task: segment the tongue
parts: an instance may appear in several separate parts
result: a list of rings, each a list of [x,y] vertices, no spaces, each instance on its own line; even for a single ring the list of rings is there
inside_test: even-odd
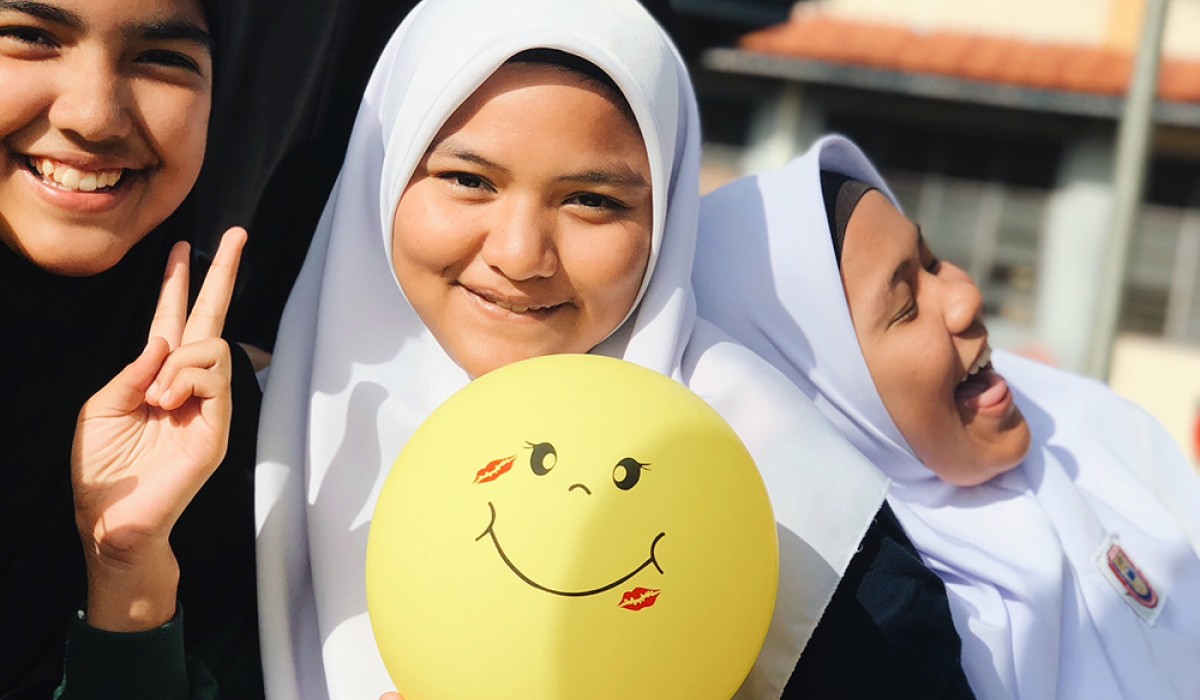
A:
[[[1004,397],[1007,391],[1007,386],[1002,376],[988,367],[969,377],[958,385],[955,390],[955,397],[958,402],[972,409],[982,409],[999,403]]]

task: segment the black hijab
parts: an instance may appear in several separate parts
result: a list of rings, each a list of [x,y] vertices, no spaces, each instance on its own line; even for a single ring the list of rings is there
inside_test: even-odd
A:
[[[0,521],[5,536],[0,539],[0,615],[6,651],[0,655],[0,698],[5,698],[33,669],[42,682],[59,672],[68,615],[83,602],[83,563],[78,534],[75,530],[69,468],[70,451],[76,416],[84,401],[138,353],[143,343],[169,241],[164,233],[158,231],[142,241],[119,264],[107,272],[88,278],[65,278],[45,272],[3,244],[0,249],[0,381],[5,399],[0,405]]]
[[[822,170],[820,174],[824,204],[836,260],[840,268],[845,235],[851,215],[864,195],[875,188],[861,181],[830,171]]]

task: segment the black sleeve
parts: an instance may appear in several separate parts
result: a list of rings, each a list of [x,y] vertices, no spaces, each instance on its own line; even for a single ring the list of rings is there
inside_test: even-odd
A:
[[[68,633],[63,682],[54,695],[55,700],[111,700],[115,698],[154,698],[160,700],[214,700],[219,697],[215,680],[203,663],[184,657],[183,611],[178,608],[175,617],[162,627],[138,633],[109,632],[90,627],[84,620],[82,613],[72,623]]]
[[[865,536],[796,667],[783,695],[784,700],[839,698],[938,698],[969,699],[974,697],[961,666],[961,642],[952,622],[945,588],[941,580],[926,567],[889,506],[885,502]]]

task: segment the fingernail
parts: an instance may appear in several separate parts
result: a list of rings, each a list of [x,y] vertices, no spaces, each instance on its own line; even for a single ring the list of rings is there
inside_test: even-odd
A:
[[[166,405],[170,405],[171,397],[172,393],[169,389],[159,398],[158,402],[160,406]]]
[[[159,386],[155,380],[148,388],[145,395],[149,398],[157,394],[159,390]]]

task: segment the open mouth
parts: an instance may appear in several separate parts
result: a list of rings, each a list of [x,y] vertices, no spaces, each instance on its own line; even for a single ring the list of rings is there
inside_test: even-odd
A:
[[[651,541],[649,557],[634,569],[620,578],[600,587],[578,591],[567,591],[550,588],[535,581],[525,574],[512,562],[503,549],[495,532],[496,510],[494,505],[489,500],[488,504],[491,511],[491,517],[488,527],[475,539],[478,541],[489,535],[500,557],[507,567],[523,581],[529,585],[539,590],[560,596],[573,597],[589,596],[615,588],[628,580],[650,565],[654,566],[661,575],[664,571],[656,560],[655,549],[660,540],[666,535],[662,531]]]
[[[991,360],[992,350],[988,345],[968,369],[966,374],[955,387],[954,394],[956,402],[972,410],[981,410],[1001,404],[1008,395],[1008,387],[1003,377],[994,370]]]
[[[966,375],[958,381],[960,387],[967,385],[978,383],[984,374],[991,369],[991,359],[992,351],[990,346],[985,346],[972,364],[967,370]]]
[[[46,158],[26,156],[26,168],[49,187],[69,192],[96,193],[108,193],[118,190],[127,179],[128,169],[82,170],[61,162]]]

